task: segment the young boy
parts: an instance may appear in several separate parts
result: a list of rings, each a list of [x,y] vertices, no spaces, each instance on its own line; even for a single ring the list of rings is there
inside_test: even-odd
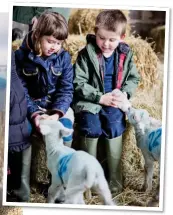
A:
[[[118,108],[116,101],[123,102],[125,96],[130,99],[140,80],[140,78],[132,59],[133,55],[128,45],[123,42],[125,35],[127,20],[123,13],[119,10],[104,10],[96,17],[95,35],[87,35],[87,44],[85,48],[80,51],[74,67],[75,71],[74,86],[74,108],[76,115],[76,121],[79,126],[80,140],[80,144],[81,148],[96,157],[97,149],[97,145],[99,137],[103,137],[103,144],[106,144],[106,152],[109,172],[110,188],[112,192],[122,191],[122,178],[120,164],[122,149],[122,134],[125,129],[125,113]],[[121,95],[118,99],[112,95],[112,90],[117,88],[121,91]]]

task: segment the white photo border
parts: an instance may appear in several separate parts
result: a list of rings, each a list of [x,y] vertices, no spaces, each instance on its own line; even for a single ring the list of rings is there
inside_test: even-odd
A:
[[[162,7],[132,6],[108,5],[88,4],[78,4],[56,3],[52,3],[48,2],[42,3],[38,3],[30,2],[32,3],[14,2],[9,2],[9,19],[8,42],[8,55],[7,74],[6,97],[6,103],[5,126],[5,132],[4,165],[4,169],[3,192],[3,206],[11,206],[34,207],[59,208],[87,209],[97,209],[116,210],[151,211],[163,211],[164,180],[165,180],[164,174],[165,170],[165,150],[166,134],[165,136],[166,131],[167,105],[167,101],[168,93],[167,95],[168,63],[168,55],[169,51],[168,48],[169,30],[169,26],[170,8],[166,7]],[[7,173],[8,142],[9,122],[9,118],[10,90],[11,68],[11,54],[12,38],[11,34],[12,30],[12,20],[13,6],[36,6],[45,7],[49,6],[56,7],[76,8],[83,9],[81,8],[102,9],[100,8],[107,9],[142,10],[151,11],[166,11],[166,18],[165,29],[166,27],[165,36],[165,41],[164,62],[164,66],[163,89],[163,94],[162,117],[162,130],[163,128],[162,138],[160,170],[160,196],[159,207],[149,207],[127,206],[117,206],[95,205],[86,205],[64,204],[32,203],[10,202],[6,202]]]

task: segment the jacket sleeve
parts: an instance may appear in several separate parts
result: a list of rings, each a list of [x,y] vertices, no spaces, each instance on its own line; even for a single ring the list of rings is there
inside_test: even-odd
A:
[[[18,49],[20,50],[15,51],[15,58],[16,66],[16,70],[24,88],[24,90],[27,102],[27,108],[28,116],[30,119],[34,117],[39,114],[43,113],[39,108],[37,104],[33,100],[30,96],[28,92],[27,83],[27,81],[23,74],[22,69],[23,71],[21,64],[22,66],[22,57],[20,56],[23,56],[22,50]]]
[[[135,64],[134,63],[133,59],[133,55],[131,51],[130,52],[130,58],[127,66],[128,72],[128,76],[125,81],[125,83],[124,83],[122,88],[121,89],[122,92],[126,92],[128,96],[128,100],[129,99],[133,96],[134,92],[136,89],[140,81],[140,76],[138,72]]]
[[[79,53],[78,57],[75,64],[74,65],[74,89],[75,93],[74,94],[76,97],[76,99],[83,100],[95,103],[99,103],[100,99],[103,94],[103,93],[98,90],[100,89],[95,88],[91,85],[89,83],[89,70],[88,66],[89,62],[88,63],[89,59],[87,59],[85,49],[80,52]],[[91,70],[90,72],[92,72]]]
[[[68,108],[69,108],[73,98],[73,91],[74,93],[73,86],[73,68],[71,62],[71,58],[68,52],[65,52],[63,62],[64,62],[63,65],[62,74],[58,80],[56,86],[56,92],[53,97],[52,100],[52,111],[58,112],[62,116],[67,112]]]

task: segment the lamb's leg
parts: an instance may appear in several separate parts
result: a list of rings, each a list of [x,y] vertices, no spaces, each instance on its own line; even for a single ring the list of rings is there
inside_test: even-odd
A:
[[[65,197],[65,203],[68,204],[85,204],[85,202],[83,196],[83,192],[79,191],[81,192],[76,192],[76,193],[72,195],[68,195],[68,193]]]
[[[95,183],[94,188],[99,195],[100,195],[103,200],[105,205],[117,205],[113,202],[112,197],[108,184],[104,176],[104,175],[101,174],[97,179],[97,181]]]
[[[56,194],[55,193],[55,198],[54,198],[56,203],[64,203],[65,201],[65,191],[63,185],[59,187],[58,188]]]
[[[48,194],[47,203],[54,203],[56,192],[57,194],[57,184],[51,184],[51,185],[48,190]]]
[[[55,201],[56,196],[58,195],[58,191],[60,192],[63,187],[62,186],[61,180],[56,176],[57,177],[52,177],[52,181],[51,185],[48,190],[48,195],[47,202],[50,203],[54,203]]]
[[[160,158],[159,160],[159,174],[158,172],[159,176],[159,183],[157,189],[157,191],[155,199],[158,201],[159,201],[160,189]]]
[[[80,196],[79,194],[79,201],[78,199],[79,204],[85,204],[84,197],[82,193]]]
[[[153,172],[154,168],[153,170],[154,165],[153,160],[149,159],[150,158],[145,158],[145,188],[146,192],[150,192],[152,190],[152,186]]]
[[[79,179],[79,176],[75,175],[71,175],[71,176],[68,181],[68,183],[66,187],[65,194],[65,203],[68,204],[85,204],[84,200],[83,199],[83,194],[85,190],[84,184],[83,183],[83,179],[81,178]],[[77,178],[78,180],[76,180]]]
[[[68,184],[67,188],[66,186],[65,195],[65,203],[68,204],[85,204],[84,200],[83,199],[83,193],[84,191],[80,185],[75,185],[77,184],[70,185]]]

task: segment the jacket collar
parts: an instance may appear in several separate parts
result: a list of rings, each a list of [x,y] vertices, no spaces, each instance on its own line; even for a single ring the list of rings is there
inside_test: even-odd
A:
[[[94,48],[92,49],[98,54],[100,52],[99,48],[96,43],[96,36],[93,34],[88,34],[86,37],[87,45],[91,44]],[[120,54],[121,53],[127,54],[129,52],[130,48],[125,42],[120,42],[117,48],[117,50]]]

